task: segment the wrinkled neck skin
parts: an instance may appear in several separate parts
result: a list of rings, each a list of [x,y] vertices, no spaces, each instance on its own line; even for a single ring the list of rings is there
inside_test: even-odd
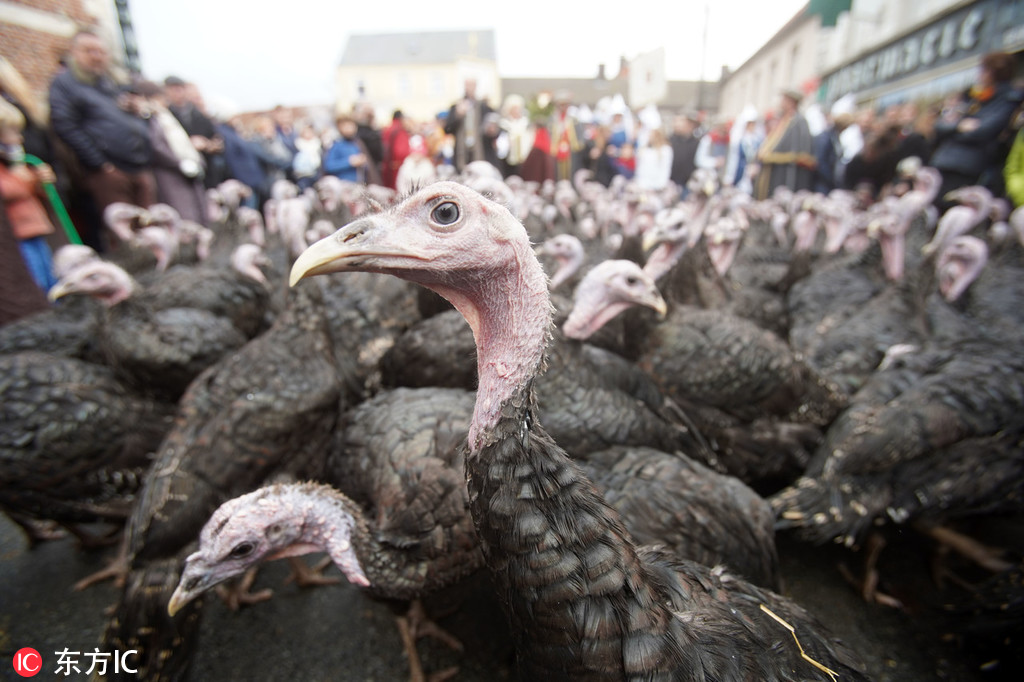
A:
[[[659,245],[652,251],[643,268],[655,281],[659,280],[669,272],[679,261],[688,248],[686,241],[666,242]]]
[[[432,283],[429,287],[446,298],[463,314],[473,331],[477,347],[479,383],[473,419],[469,433],[470,452],[475,455],[488,441],[488,434],[498,422],[503,404],[525,386],[539,370],[549,338],[553,310],[549,298],[546,277],[528,243],[509,242],[516,252],[516,259],[501,270],[467,273],[458,287]]]
[[[301,555],[325,550],[350,582],[367,588],[370,583],[357,556],[353,543],[365,538],[368,534],[362,522],[361,512],[351,501],[338,495],[331,494],[322,496],[302,495],[302,512],[301,535],[297,541],[269,558],[279,558]]]

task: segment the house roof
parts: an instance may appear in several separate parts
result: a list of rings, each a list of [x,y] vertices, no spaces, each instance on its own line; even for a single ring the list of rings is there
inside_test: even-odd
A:
[[[344,66],[355,66],[450,63],[464,57],[473,57],[496,62],[495,38],[493,29],[478,30],[351,35],[348,40],[340,64]]]

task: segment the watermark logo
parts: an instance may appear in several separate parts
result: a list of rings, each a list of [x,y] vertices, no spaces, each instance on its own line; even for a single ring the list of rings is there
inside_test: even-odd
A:
[[[42,667],[42,659],[39,653],[34,649],[29,647],[25,647],[16,652],[13,659],[13,666],[16,673],[23,677],[32,677],[39,673]]]
[[[96,647],[93,652],[72,651],[66,647],[63,651],[55,651],[54,654],[57,658],[56,668],[52,673],[66,677],[73,675],[94,675],[103,676],[107,674],[109,665],[113,673],[137,673],[137,669],[132,667],[136,662],[137,650],[101,652]],[[38,674],[43,666],[43,660],[38,651],[29,646],[16,651],[12,662],[14,670],[22,677],[32,677]]]

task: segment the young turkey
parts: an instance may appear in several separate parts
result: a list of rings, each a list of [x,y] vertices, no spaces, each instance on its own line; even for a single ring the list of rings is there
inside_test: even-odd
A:
[[[533,387],[551,331],[551,306],[545,278],[522,225],[506,209],[461,185],[444,181],[425,188],[384,213],[359,219],[307,249],[294,264],[291,278],[349,270],[389,273],[431,288],[452,302],[468,320],[477,342],[479,389],[469,432],[466,472],[470,506],[487,563],[511,625],[523,678],[552,680],[703,679],[738,680],[792,680],[865,679],[856,657],[801,608],[770,591],[758,588],[723,571],[676,559],[654,549],[638,548],[619,518],[579,468],[539,425]]]

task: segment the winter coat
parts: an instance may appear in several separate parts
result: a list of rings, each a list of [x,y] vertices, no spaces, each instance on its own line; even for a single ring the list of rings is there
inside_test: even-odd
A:
[[[56,135],[70,147],[81,164],[88,169],[96,170],[108,162],[125,172],[136,173],[145,169],[151,161],[151,150],[147,122],[135,115],[121,109],[117,103],[118,92],[112,82],[105,78],[99,78],[93,84],[78,79],[69,67],[56,76],[50,86],[51,125]]]
[[[1000,138],[1008,126],[1011,116],[1020,102],[1020,95],[1007,84],[999,84],[992,95],[984,100],[966,96],[963,100],[963,112],[959,115],[941,118],[935,125],[936,145],[929,164],[941,171],[948,170],[983,181],[983,174],[1001,169],[1005,156],[1005,149]],[[966,118],[975,118],[979,124],[976,129],[968,132],[959,132],[956,127]]]
[[[349,160],[352,155],[363,153],[363,148],[356,140],[352,139],[339,138],[330,148],[324,156],[323,163],[324,172],[338,177],[343,180],[357,182],[361,180],[359,168],[353,166]]]
[[[30,181],[20,176],[4,165],[0,163],[0,197],[9,222],[10,229],[16,239],[21,240],[52,234],[55,230],[41,201],[43,195],[38,181]]]
[[[1007,195],[1013,203],[1015,207],[1024,205],[1024,129],[1020,130],[1017,134],[1008,156],[1004,169],[1004,176]]]

